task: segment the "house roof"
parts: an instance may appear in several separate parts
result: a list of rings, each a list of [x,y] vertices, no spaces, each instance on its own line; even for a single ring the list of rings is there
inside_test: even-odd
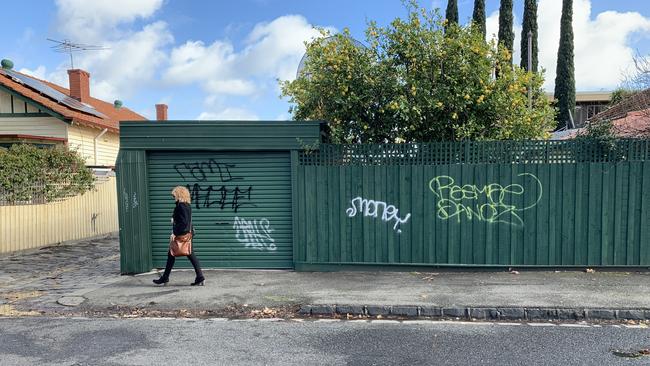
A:
[[[134,121],[147,120],[143,116],[134,112],[127,108],[123,107],[116,109],[113,104],[96,98],[91,97],[86,103],[105,116],[105,118],[100,117],[79,111],[59,102],[20,82],[15,80],[5,73],[0,73],[0,85],[5,87],[21,95],[26,98],[30,99],[73,123],[101,129],[107,128],[110,131],[119,133],[119,121],[124,120]],[[69,89],[47,81],[39,79],[29,75],[18,73],[42,83],[66,95],[70,95]]]
[[[624,99],[610,108],[590,118],[589,121],[596,122],[606,120],[614,120],[624,118],[628,113],[645,109],[650,106],[650,89],[646,89],[630,96]]]
[[[612,120],[612,130],[613,134],[620,138],[650,138],[650,109],[645,109],[645,110],[629,112],[623,117]],[[586,132],[586,128],[578,128],[569,130],[554,132],[552,138],[554,140],[563,140],[572,139]],[[598,123],[607,119],[602,119],[597,121],[592,121],[589,123]]]
[[[609,102],[611,99],[612,92],[608,91],[579,91],[575,93],[576,103],[597,102]],[[547,93],[547,97],[550,101],[554,101],[554,93]]]

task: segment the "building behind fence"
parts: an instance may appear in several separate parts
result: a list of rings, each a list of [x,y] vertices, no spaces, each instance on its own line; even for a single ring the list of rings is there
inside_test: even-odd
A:
[[[76,240],[108,234],[118,231],[116,182],[114,177],[98,180],[94,189],[81,195],[67,198],[48,203],[38,203],[43,199],[36,197],[32,202],[24,202],[20,205],[0,206],[0,253],[4,253],[36,248],[67,241]]]

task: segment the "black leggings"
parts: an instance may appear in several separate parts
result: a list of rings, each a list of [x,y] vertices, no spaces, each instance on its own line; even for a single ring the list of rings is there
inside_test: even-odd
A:
[[[199,261],[193,251],[188,257],[193,266],[196,274],[196,279],[203,279],[204,277],[200,265]],[[168,254],[167,261],[164,273],[162,278],[168,279],[175,262],[175,258],[169,251]]]

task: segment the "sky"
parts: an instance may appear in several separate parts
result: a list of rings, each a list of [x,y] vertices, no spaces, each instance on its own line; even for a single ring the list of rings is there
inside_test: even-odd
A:
[[[15,69],[68,87],[67,70],[70,66],[69,55],[53,52],[51,39],[101,46],[102,50],[74,54],[74,65],[91,73],[91,95],[111,102],[118,98],[126,106],[150,119],[155,118],[155,103],[169,104],[169,118],[180,120],[208,119],[215,120],[290,120],[288,100],[281,98],[277,80],[292,80],[305,49],[304,43],[318,35],[315,26],[336,32],[348,27],[353,37],[364,43],[366,23],[371,20],[386,26],[395,18],[407,13],[400,0],[332,0],[319,2],[299,0],[240,0],[236,1],[126,0],[97,1],[77,0],[24,0],[3,3],[3,31],[0,37],[0,57],[13,60]],[[625,74],[630,73],[634,55],[650,55],[650,0],[574,0],[574,18],[576,87],[578,91],[609,91],[619,86]],[[540,66],[545,69],[546,89],[552,92],[560,27],[561,0],[539,0],[538,10]],[[486,0],[488,38],[498,33],[498,0]],[[519,60],[519,41],[524,0],[515,0],[515,60]],[[470,21],[474,0],[459,0],[459,18],[462,24]],[[424,8],[446,8],[447,0],[421,1]]]

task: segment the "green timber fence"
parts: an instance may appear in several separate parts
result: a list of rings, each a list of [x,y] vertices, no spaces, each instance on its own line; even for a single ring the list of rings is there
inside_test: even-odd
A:
[[[296,152],[294,156],[294,263],[297,270],[325,270],[353,266],[377,265],[381,266],[574,267],[650,267],[650,140],[619,140],[613,146],[575,141],[474,142],[380,145],[321,145],[318,150]]]

